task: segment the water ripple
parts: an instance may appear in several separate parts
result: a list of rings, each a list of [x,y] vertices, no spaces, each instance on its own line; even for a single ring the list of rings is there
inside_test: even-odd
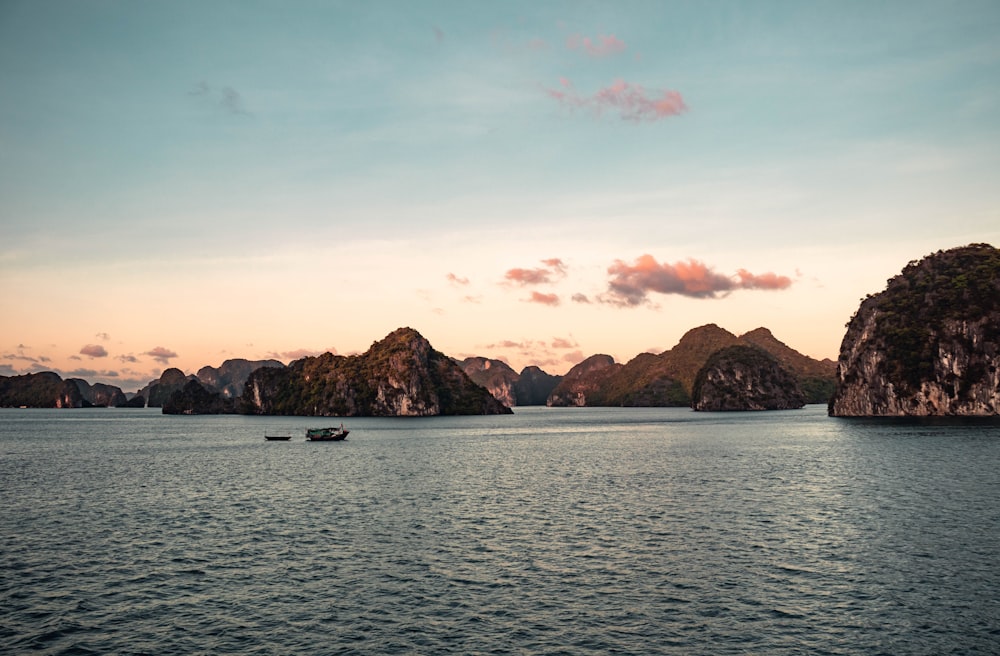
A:
[[[1000,637],[1000,520],[996,428],[866,424],[828,420],[820,410],[713,417],[672,409],[530,410],[506,418],[447,418],[423,420],[355,420],[350,441],[340,444],[264,443],[265,431],[303,432],[307,418],[167,417],[143,411],[0,411],[0,534],[4,575],[0,584],[0,652],[49,654],[286,653],[356,654],[809,653],[813,654],[992,653]]]

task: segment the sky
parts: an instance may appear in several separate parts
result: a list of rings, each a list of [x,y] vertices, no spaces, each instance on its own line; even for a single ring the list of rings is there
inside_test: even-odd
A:
[[[49,371],[134,391],[171,366],[189,373],[231,358],[290,360],[320,353],[357,354],[398,327],[411,326],[450,357],[485,356],[561,374],[589,355],[605,353],[624,363],[641,352],[663,352],[693,328],[712,322],[738,335],[764,325],[790,347],[813,357],[836,359],[846,324],[865,295],[877,292],[908,263],[935,251],[976,242],[1000,243],[1000,2],[832,2],[617,1],[519,2],[131,0],[0,0],[0,376]]]

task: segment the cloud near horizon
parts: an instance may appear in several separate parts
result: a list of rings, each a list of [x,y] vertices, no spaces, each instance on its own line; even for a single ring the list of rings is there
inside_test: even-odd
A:
[[[600,298],[602,302],[623,307],[633,307],[648,303],[648,293],[674,294],[695,298],[715,298],[739,289],[780,290],[790,287],[793,281],[788,277],[769,272],[757,275],[741,268],[733,277],[720,274],[704,263],[692,258],[672,264],[657,262],[652,255],[643,254],[632,265],[618,259],[607,270],[610,277],[607,293]]]
[[[337,353],[336,349],[316,350],[314,349],[300,348],[273,354],[274,359],[294,361],[307,357],[316,357],[327,352],[336,355]]]
[[[157,346],[142,354],[152,357],[155,360],[165,365],[169,365],[170,359],[178,357],[177,353],[164,347]]]
[[[91,358],[101,358],[109,356],[107,351],[102,345],[88,344],[80,348],[79,354],[87,356]]]
[[[668,90],[649,92],[642,86],[619,79],[589,96],[579,95],[569,78],[561,78],[559,88],[546,90],[549,96],[564,106],[573,109],[589,110],[600,116],[606,111],[617,112],[622,120],[637,122],[651,122],[678,115],[688,110],[680,92],[673,90]]]

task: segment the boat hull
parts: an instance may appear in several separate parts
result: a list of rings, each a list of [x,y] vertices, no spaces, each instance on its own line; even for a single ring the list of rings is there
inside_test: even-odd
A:
[[[345,440],[350,431],[343,429],[326,428],[324,429],[309,429],[306,433],[306,439],[309,441],[341,441]]]

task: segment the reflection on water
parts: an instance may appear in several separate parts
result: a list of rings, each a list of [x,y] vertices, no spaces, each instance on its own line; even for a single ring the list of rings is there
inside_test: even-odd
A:
[[[15,652],[76,653],[829,653],[991,653],[1000,639],[999,428],[976,422],[950,425],[829,419],[820,405],[799,412],[702,414],[680,409],[522,409],[507,417],[350,420],[348,442],[306,443],[307,417],[167,417],[148,410],[0,410],[0,535],[4,564],[0,648]],[[264,433],[294,434],[292,442],[264,442]]]

